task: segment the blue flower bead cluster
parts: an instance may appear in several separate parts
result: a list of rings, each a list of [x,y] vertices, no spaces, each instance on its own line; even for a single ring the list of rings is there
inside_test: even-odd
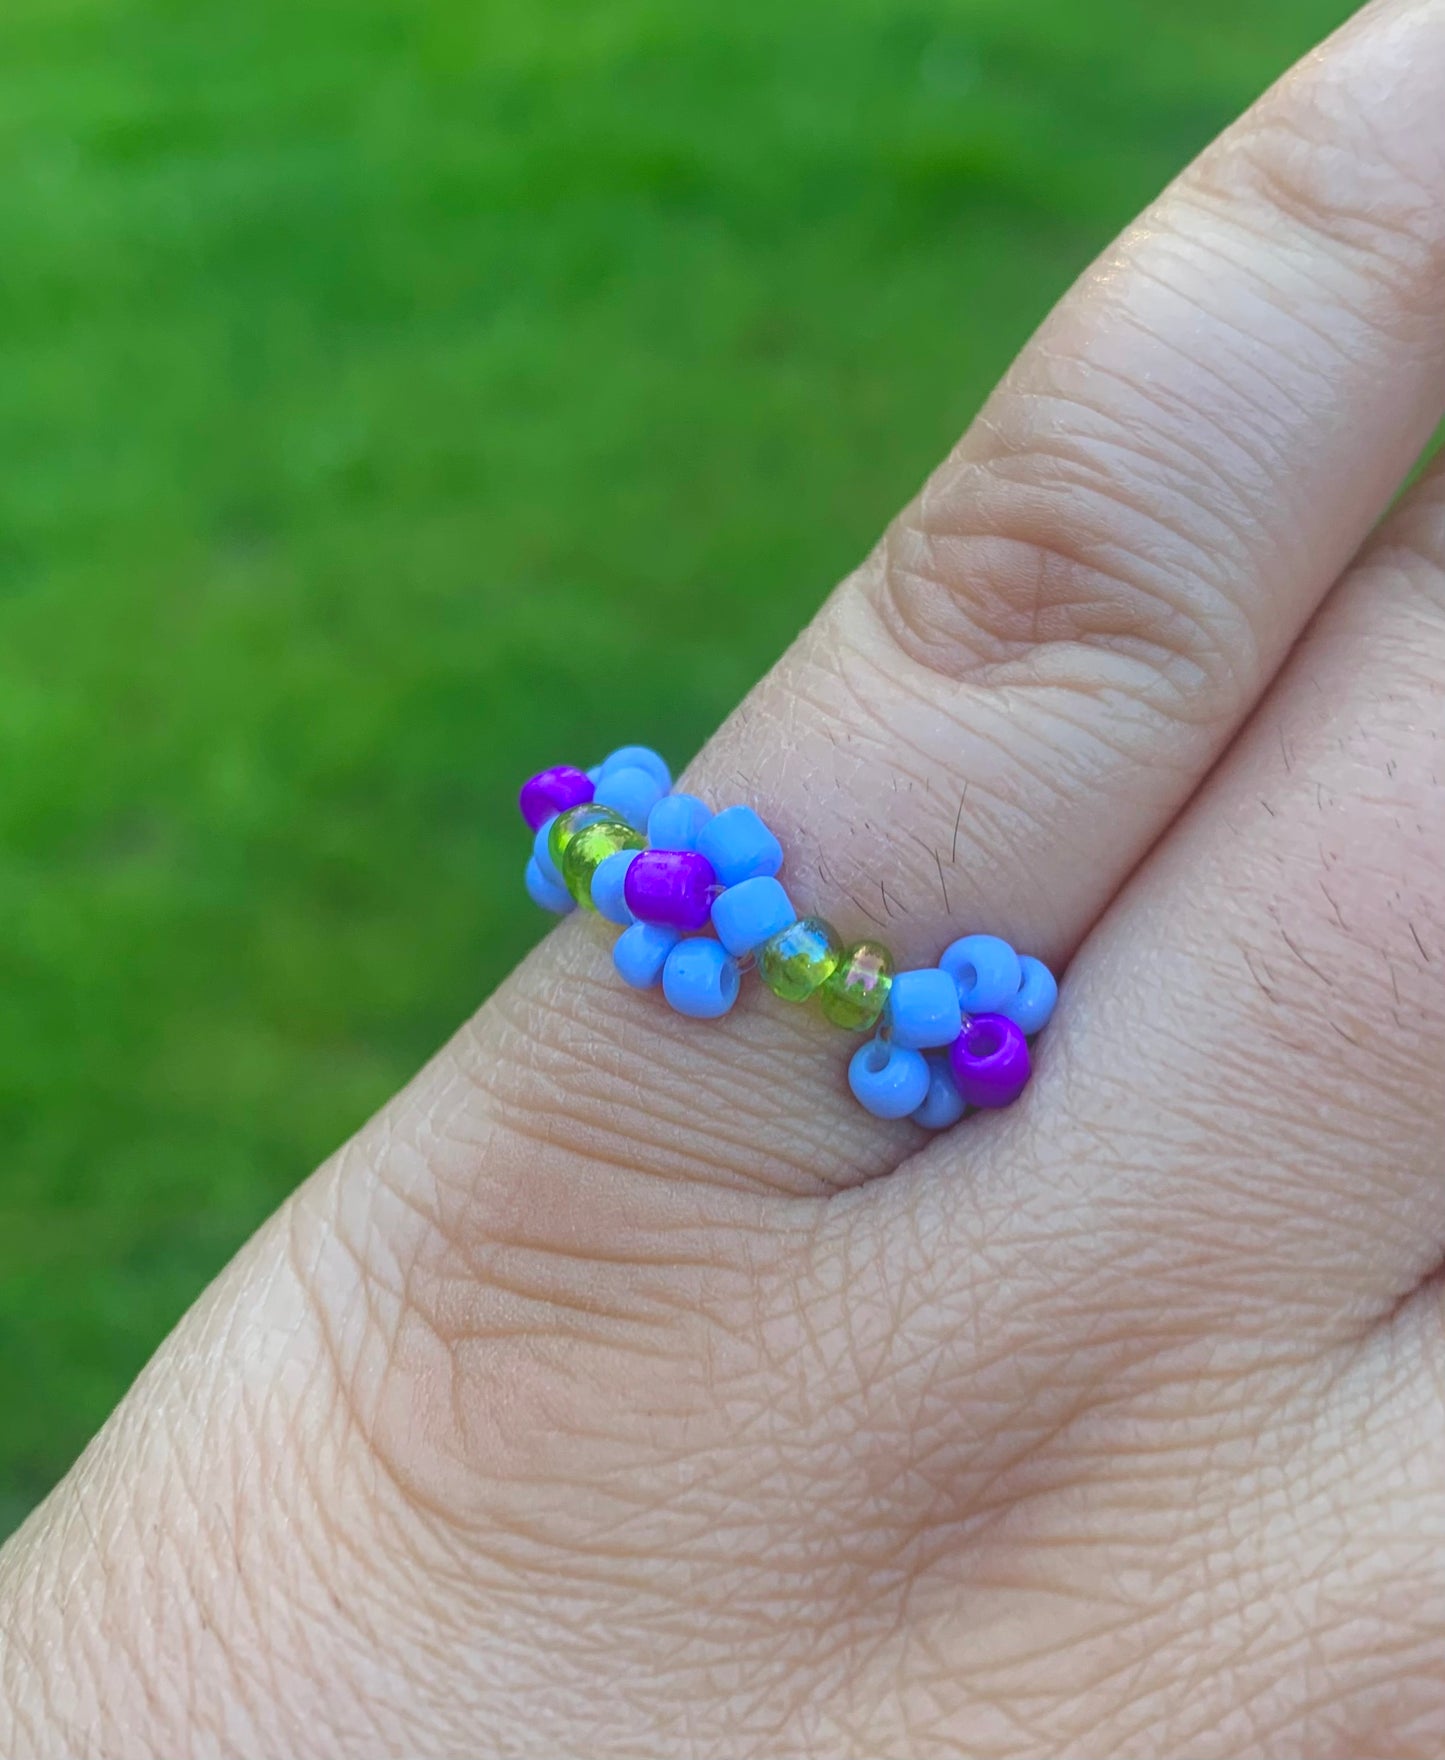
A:
[[[659,987],[674,1010],[694,1018],[717,1018],[734,1007],[744,971],[755,967],[766,987],[785,1001],[815,1000],[829,1022],[855,1033],[874,1033],[850,1059],[848,1082],[860,1104],[879,1118],[909,1118],[929,1129],[946,1128],[970,1109],[1006,1106],[1019,1095],[1032,1073],[1028,1041],[1045,1026],[1057,998],[1057,984],[1045,965],[996,937],[973,934],[951,944],[935,967],[898,972],[888,948],[871,939],[846,945],[823,918],[798,913],[780,879],[783,847],[753,809],[742,804],[715,813],[696,797],[674,792],[667,763],[646,747],[621,747],[588,773],[563,765],[529,778],[518,801],[535,839],[525,878],[529,894],[543,907],[563,914],[581,905],[622,927],[612,958],[623,981],[639,989]]]

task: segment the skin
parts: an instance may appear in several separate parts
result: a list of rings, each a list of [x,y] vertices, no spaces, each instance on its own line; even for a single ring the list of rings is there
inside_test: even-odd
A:
[[[982,926],[1071,969],[1025,1101],[937,1138],[867,1118],[843,1093],[841,1035],[753,990],[725,1022],[689,1027],[615,983],[596,921],[564,922],[403,1093],[301,1188],[189,1314],[66,1481],[0,1556],[0,1753],[101,1755],[1437,1755],[1445,1744],[1445,1086],[1445,470],[1435,469],[1379,524],[1445,405],[1445,0],[1393,0],[1365,9],[1191,167],[1067,296],[917,499],[700,756],[685,783],[714,801],[753,800],[783,837],[793,895],[852,935],[882,931],[905,966]]]

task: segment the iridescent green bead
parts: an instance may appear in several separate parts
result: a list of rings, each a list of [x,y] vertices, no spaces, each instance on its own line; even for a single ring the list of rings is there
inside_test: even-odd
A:
[[[825,920],[806,916],[770,938],[757,952],[758,971],[763,981],[776,996],[788,1001],[806,1001],[828,980],[838,965],[843,950],[837,934]]]
[[[847,947],[836,968],[818,992],[821,1012],[834,1025],[849,1031],[862,1032],[874,1027],[885,1008],[893,982],[894,962],[887,948],[878,942],[865,940]]]
[[[620,821],[621,816],[612,809],[589,801],[559,814],[552,820],[547,837],[547,849],[559,873],[567,845],[576,834],[592,825],[607,822]]]
[[[596,909],[591,890],[593,874],[607,857],[620,851],[646,848],[645,836],[611,810],[589,805],[572,810],[561,818],[574,819],[579,815],[588,815],[583,823],[571,825],[559,838],[555,828],[549,839],[549,848],[561,843],[560,857],[554,856],[568,890],[577,903],[587,909]]]

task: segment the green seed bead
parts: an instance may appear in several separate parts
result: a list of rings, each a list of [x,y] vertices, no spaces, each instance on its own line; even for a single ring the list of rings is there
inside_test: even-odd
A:
[[[595,824],[620,821],[620,815],[610,808],[589,802],[561,813],[553,821],[548,834],[548,850],[554,863],[560,872],[566,849],[571,839],[581,831]]]
[[[757,954],[758,970],[764,982],[776,996],[789,1001],[806,1001],[828,980],[838,965],[843,950],[837,934],[825,920],[807,916],[764,942]]]
[[[887,948],[878,942],[865,940],[848,947],[842,955],[839,964],[818,992],[821,1012],[832,1024],[848,1031],[863,1032],[874,1026],[885,1008],[891,988],[895,968],[893,959]]]
[[[568,890],[579,905],[587,909],[596,909],[591,892],[592,878],[600,864],[609,856],[620,851],[646,848],[646,837],[611,810],[589,806],[572,810],[560,817],[570,819],[580,814],[589,815],[585,822],[568,827],[559,838],[555,825],[548,842]],[[560,859],[554,850],[557,843],[561,844]]]

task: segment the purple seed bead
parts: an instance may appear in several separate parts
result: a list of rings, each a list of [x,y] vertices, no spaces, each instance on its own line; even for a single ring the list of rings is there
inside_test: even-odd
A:
[[[949,1060],[960,1095],[971,1106],[993,1109],[1007,1106],[1017,1098],[1030,1078],[1031,1065],[1027,1042],[1021,1029],[1004,1015],[983,1013],[966,1017],[961,1034],[948,1048]]]
[[[642,850],[628,868],[623,893],[626,905],[638,921],[688,932],[700,931],[709,924],[713,893],[717,884],[715,868],[703,856],[691,851]]]
[[[522,787],[519,797],[520,810],[529,827],[535,831],[548,819],[569,809],[590,802],[594,797],[594,784],[587,774],[571,766],[557,766],[534,775]]]

